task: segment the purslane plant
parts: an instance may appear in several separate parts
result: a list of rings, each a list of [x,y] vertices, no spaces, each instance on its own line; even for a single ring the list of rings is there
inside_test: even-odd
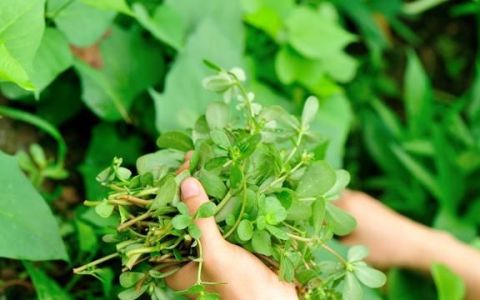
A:
[[[222,94],[225,102],[213,102],[189,132],[163,132],[156,143],[162,150],[140,157],[137,162],[137,176],[122,166],[122,158],[114,158],[112,165],[98,175],[97,180],[110,190],[108,197],[100,201],[85,201],[86,205],[93,206],[100,216],[107,218],[115,214],[119,223],[115,233],[104,237],[104,242],[115,243],[117,252],[75,269],[75,273],[95,275],[99,264],[114,258],[120,258],[123,267],[119,283],[126,289],[118,295],[120,299],[136,299],[146,292],[154,299],[166,299],[164,278],[174,273],[185,263],[195,261],[202,265],[202,251],[199,239],[201,232],[194,223],[195,219],[213,216],[225,239],[252,252],[277,273],[282,280],[296,283],[301,297],[308,299],[342,299],[360,299],[362,294],[361,284],[374,288],[384,285],[385,275],[362,262],[367,255],[366,247],[360,246],[351,247],[345,259],[328,245],[334,235],[347,235],[355,226],[355,220],[332,203],[349,182],[349,174],[344,170],[334,170],[326,161],[315,158],[315,149],[319,140],[309,127],[318,109],[318,100],[313,97],[307,98],[300,121],[277,106],[265,107],[256,102],[254,94],[246,91],[242,83],[246,76],[239,67],[227,71],[207,61],[208,66],[216,71],[215,75],[206,78],[203,83],[206,89]],[[179,199],[179,185],[186,176],[194,176],[203,184],[211,200],[200,207],[194,216],[189,215],[187,208]],[[218,299],[217,295],[207,292],[204,286],[215,283],[202,281],[200,266],[195,286],[179,293],[194,295],[199,299]],[[187,152],[193,150],[189,170],[176,174]]]

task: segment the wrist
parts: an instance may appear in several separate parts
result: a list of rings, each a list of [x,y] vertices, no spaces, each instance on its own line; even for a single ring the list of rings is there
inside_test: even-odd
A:
[[[432,263],[441,261],[441,257],[438,257],[439,251],[439,247],[443,247],[448,248],[453,239],[451,235],[445,232],[430,228],[420,225],[422,230],[418,230],[418,234],[412,238],[411,246],[412,245],[409,257],[404,263],[404,267],[415,269],[429,273]]]

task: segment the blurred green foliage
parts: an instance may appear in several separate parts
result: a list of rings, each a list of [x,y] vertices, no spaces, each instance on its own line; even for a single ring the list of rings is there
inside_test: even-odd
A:
[[[68,257],[59,242],[62,237],[70,259],[68,263],[46,262],[37,266],[0,259],[0,270],[13,270],[13,278],[22,280],[30,276],[40,299],[81,299],[116,298],[118,282],[113,282],[113,270],[107,267],[97,275],[104,281],[86,280],[70,275],[71,267],[109,250],[98,247],[104,221],[79,204],[76,198],[95,199],[104,193],[94,182],[95,175],[111,162],[112,156],[122,156],[126,164],[132,165],[140,154],[154,148],[154,141],[160,131],[190,128],[213,97],[201,87],[201,80],[208,72],[201,62],[205,58],[228,68],[239,66],[247,69],[248,83],[261,103],[276,104],[298,114],[306,96],[313,94],[319,99],[319,111],[311,125],[323,138],[323,146],[316,150],[317,157],[326,159],[336,167],[345,166],[352,175],[352,187],[370,192],[398,211],[430,226],[448,231],[469,244],[478,239],[480,200],[480,67],[478,60],[478,31],[480,3],[468,0],[451,2],[422,0],[403,2],[399,0],[249,0],[235,1],[205,0],[200,2],[191,0],[1,0],[0,5],[0,112],[0,140],[11,123],[28,122],[41,130],[35,135],[40,146],[10,146],[5,138],[0,146],[12,154],[16,153],[21,166],[51,205],[53,213],[48,211],[34,190],[25,187],[25,181],[10,157],[1,154],[0,179],[14,182],[25,195],[4,191],[6,184],[1,185],[0,216],[1,256],[19,259],[42,260]],[[400,270],[392,270],[387,291],[364,295],[369,299],[436,299],[434,281]],[[452,299],[462,293],[461,284],[453,283],[451,272],[437,265],[433,272],[440,299]],[[12,217],[45,238],[46,245],[30,248],[27,256],[2,237],[8,237],[31,245],[32,234],[18,232],[12,237],[13,223],[6,220]],[[17,288],[2,289],[12,278],[1,274],[0,290],[9,300],[34,298],[34,292]],[[34,225],[29,214],[37,206]],[[56,250],[47,255],[44,249],[49,245]],[[57,149],[43,132],[49,134],[58,145]],[[77,196],[67,193],[73,185]],[[61,230],[55,229],[55,217]],[[44,236],[39,230],[50,230]]]

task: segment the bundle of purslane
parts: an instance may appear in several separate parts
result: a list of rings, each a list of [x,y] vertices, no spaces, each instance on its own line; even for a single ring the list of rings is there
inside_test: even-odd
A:
[[[97,265],[113,258],[120,258],[123,267],[119,282],[126,289],[118,295],[120,299],[135,299],[148,292],[152,299],[168,299],[164,279],[189,261],[203,262],[199,241],[201,233],[193,220],[213,216],[225,239],[250,251],[276,272],[282,280],[296,283],[301,297],[308,299],[360,299],[363,291],[360,283],[370,287],[379,287],[385,283],[385,275],[369,267],[362,261],[368,253],[362,245],[351,248],[345,259],[328,245],[334,235],[345,235],[355,227],[355,219],[330,202],[338,197],[349,181],[349,174],[343,170],[334,170],[326,161],[317,159],[316,153],[322,153],[318,137],[308,129],[318,110],[318,100],[313,97],[307,98],[300,121],[278,106],[265,107],[256,102],[252,93],[246,91],[242,84],[245,79],[244,71],[237,68],[226,71],[208,62],[208,65],[218,73],[205,79],[203,83],[206,89],[223,94],[224,101],[211,103],[189,132],[163,132],[156,143],[162,150],[140,157],[137,162],[137,176],[121,165],[122,159],[114,158],[112,165],[98,175],[97,180],[111,191],[102,201],[86,201],[101,216],[107,218],[114,214],[118,223],[115,233],[104,236],[104,241],[116,244],[116,252],[75,269],[76,273],[95,274]],[[193,176],[203,184],[211,200],[200,207],[194,216],[190,215],[187,208],[179,199],[179,185],[186,176]],[[197,299],[218,299],[217,295],[205,291],[206,284],[199,273],[197,284],[180,293],[196,295]],[[193,150],[189,169],[178,173],[186,152]]]

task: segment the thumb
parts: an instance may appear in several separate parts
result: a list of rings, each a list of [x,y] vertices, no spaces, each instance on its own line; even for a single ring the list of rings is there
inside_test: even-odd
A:
[[[207,194],[199,181],[193,177],[189,177],[181,183],[181,198],[188,208],[191,215],[194,215],[199,207],[203,204],[209,201]],[[200,242],[204,248],[214,248],[225,241],[224,240],[218,229],[217,225],[213,217],[206,218],[201,218],[195,221],[195,223],[199,228],[201,232]]]

